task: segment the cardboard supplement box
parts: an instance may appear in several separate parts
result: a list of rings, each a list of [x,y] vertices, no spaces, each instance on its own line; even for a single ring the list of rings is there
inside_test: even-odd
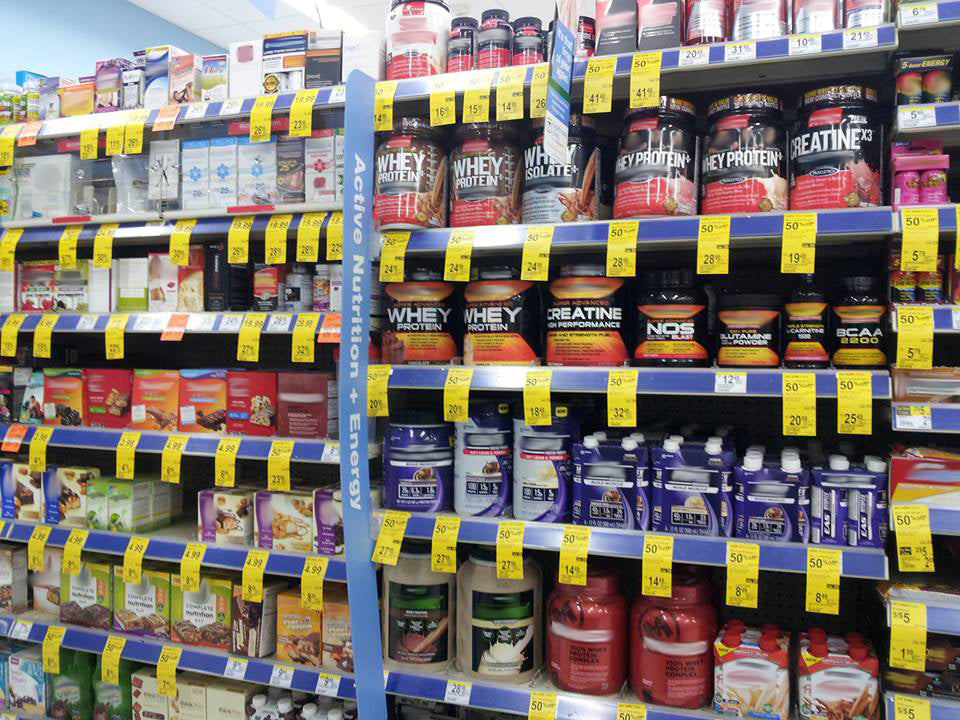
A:
[[[135,671],[132,677],[132,696],[134,708],[134,720],[171,720],[169,699],[159,693],[158,684],[155,667],[148,666]],[[218,717],[214,715],[210,717]]]
[[[177,429],[179,396],[179,372],[175,370],[152,370],[138,369],[134,371],[130,428],[136,430],[153,430],[170,432]]]
[[[181,432],[210,433],[224,432],[226,424],[227,388],[227,370],[209,370],[181,370],[179,386],[179,428]]]
[[[127,634],[164,639],[170,638],[170,615],[171,577],[169,572],[159,570],[143,569],[140,583],[126,583],[123,578],[123,565],[115,565],[114,570],[114,629]]]
[[[324,586],[322,645],[322,666],[348,672],[354,671],[351,625],[348,600],[345,586],[331,583]]]
[[[94,560],[84,560],[79,575],[73,576],[61,571],[61,595],[60,618],[61,622],[106,630],[113,629],[113,566],[110,561]]]
[[[61,467],[48,469],[43,478],[45,514],[45,522],[83,528],[87,527],[87,516],[86,501],[90,483],[101,475],[99,469],[92,467]]]
[[[254,530],[254,491],[238,488],[209,488],[198,493],[198,530],[197,539],[202,542],[229,545],[249,546],[253,544]]]
[[[277,599],[280,593],[288,587],[287,581],[277,580],[264,583],[263,599],[260,603],[245,601],[242,596],[242,586],[239,582],[233,586],[231,652],[250,657],[265,657],[273,654],[276,650],[277,616]]]
[[[11,613],[27,610],[28,598],[28,579],[26,546],[9,543],[0,543],[0,611]]]
[[[189,592],[182,589],[179,575],[172,576],[171,631],[171,637],[174,642],[216,648],[228,651],[230,648],[232,592],[232,583],[231,579],[207,573],[201,574],[199,592]]]
[[[317,667],[321,665],[323,650],[323,614],[317,611],[300,607],[300,590],[292,589],[279,594],[277,598],[277,621],[276,656],[279,660],[290,661]]]

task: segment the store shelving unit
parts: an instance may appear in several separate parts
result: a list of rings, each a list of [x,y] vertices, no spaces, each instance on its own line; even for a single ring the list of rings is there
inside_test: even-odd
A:
[[[909,402],[894,402],[892,406],[893,430],[914,432],[923,431],[941,433],[960,433],[960,405],[955,405]]]
[[[931,716],[939,720],[960,720],[960,701],[951,700],[943,698],[931,697],[929,698],[923,698],[929,702]],[[884,696],[885,717],[890,718],[894,718],[895,698],[898,693],[886,692]]]
[[[952,31],[960,24],[960,3],[955,0],[942,0],[938,2],[914,2],[904,3],[899,6],[896,19],[898,30],[898,45],[901,50],[919,50],[930,48],[941,47],[948,51],[960,48],[956,34]]]
[[[934,333],[955,333],[960,332],[960,305],[934,305],[933,310]],[[897,307],[895,306],[891,314],[891,321],[896,328],[896,319]]]
[[[956,102],[919,105],[904,105],[897,108],[896,119],[893,131],[894,136],[917,140],[928,139],[942,140],[947,147],[953,147],[960,143],[960,103]]]
[[[960,635],[960,605],[934,599],[925,599],[925,593],[897,589],[895,598],[891,597],[890,599],[901,600],[909,602],[923,604],[926,608],[926,622],[928,632],[951,635]],[[887,602],[887,623],[890,624],[890,603]]]

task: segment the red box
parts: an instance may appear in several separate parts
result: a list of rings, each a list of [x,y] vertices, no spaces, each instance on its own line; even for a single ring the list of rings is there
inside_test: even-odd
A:
[[[229,370],[227,374],[227,433],[232,434],[262,436],[272,436],[276,434],[277,420],[277,374],[272,372],[244,371]]]
[[[56,262],[52,261],[27,261],[20,264],[20,270],[18,282],[18,306],[21,311],[49,311],[54,309],[54,297]]]
[[[302,373],[282,372],[277,374],[277,433],[282,436],[313,438],[324,438],[327,434],[328,388],[330,377],[329,373]]]
[[[85,369],[84,374],[84,415],[88,426],[93,427],[121,429],[129,427],[131,415],[132,372],[127,369]]]
[[[131,414],[131,429],[173,432],[177,431],[180,376],[178,370],[160,370],[138,369],[134,371],[133,400]]]
[[[204,432],[223,433],[226,425],[227,387],[227,372],[223,370],[181,370],[179,386],[179,428],[181,432]]]

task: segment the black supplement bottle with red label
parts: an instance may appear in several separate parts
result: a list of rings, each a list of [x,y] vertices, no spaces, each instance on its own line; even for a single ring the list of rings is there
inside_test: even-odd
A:
[[[829,305],[826,293],[814,282],[813,275],[804,275],[802,282],[788,296],[784,304],[783,321],[783,362],[785,367],[801,369],[821,369],[829,367],[830,357],[828,342],[828,319]]]
[[[646,272],[643,277],[643,286],[637,301],[636,343],[633,355],[634,364],[640,366],[668,366],[701,367],[708,366],[711,361],[709,325],[708,298],[704,290],[696,285],[694,273],[689,270]]]

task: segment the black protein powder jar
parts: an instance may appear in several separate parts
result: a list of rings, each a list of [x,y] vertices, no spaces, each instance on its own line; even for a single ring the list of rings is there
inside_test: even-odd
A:
[[[456,310],[456,286],[450,282],[444,282],[439,271],[426,268],[415,268],[408,272],[406,282],[389,283],[384,286],[385,318],[384,330],[381,338],[383,362],[394,364],[449,364],[459,357],[457,327],[459,316]]]
[[[706,293],[696,286],[694,272],[687,270],[647,272],[643,277],[644,286],[637,300],[636,343],[633,355],[635,364],[641,366],[670,366],[703,367],[709,365],[711,358],[709,337],[708,300]]]
[[[522,206],[523,223],[554,223],[597,220],[597,206],[595,194],[598,174],[601,170],[599,152],[595,142],[595,133],[592,119],[572,113],[568,135],[566,163],[557,163],[549,158],[544,148],[544,119],[533,119],[531,128],[529,145],[524,152],[524,172]]]

